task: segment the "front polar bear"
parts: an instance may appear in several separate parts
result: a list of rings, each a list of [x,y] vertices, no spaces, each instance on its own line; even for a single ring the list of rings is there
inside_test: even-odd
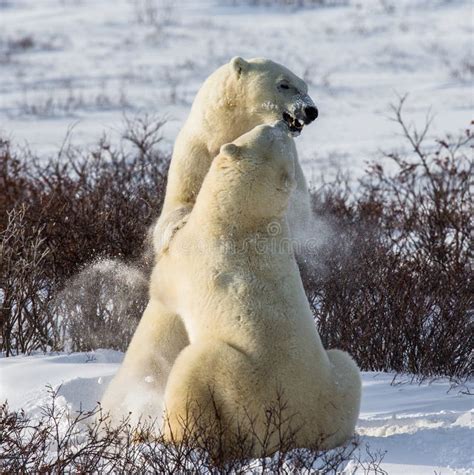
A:
[[[205,178],[188,221],[176,234],[167,251],[157,263],[151,278],[151,293],[159,298],[167,308],[181,315],[191,342],[178,356],[170,372],[165,391],[166,422],[164,426],[165,435],[172,441],[181,440],[193,430],[194,416],[202,422],[197,430],[226,426],[224,450],[231,452],[233,433],[252,430],[253,455],[261,456],[274,451],[278,441],[277,432],[266,441],[265,416],[280,395],[286,405],[282,430],[296,431],[293,446],[331,448],[340,445],[352,436],[359,411],[361,388],[359,369],[348,354],[338,350],[325,351],[315,326],[292,249],[286,215],[289,200],[296,183],[296,160],[286,124],[281,122],[274,126],[261,125],[221,149]],[[188,428],[183,429],[183,421],[188,421]]]
[[[166,250],[167,246],[176,230],[183,225],[194,204],[197,194],[213,160],[217,155],[222,145],[231,142],[260,124],[271,123],[281,119],[285,120],[294,136],[298,135],[306,124],[312,122],[318,115],[318,111],[309,95],[306,83],[285,67],[270,60],[261,58],[246,60],[236,56],[228,63],[216,70],[202,85],[193,103],[191,111],[175,142],[168,178],[166,194],[161,215],[154,232],[154,247],[157,255]],[[297,185],[291,197],[288,217],[291,231],[295,236],[303,233],[311,218],[310,203],[306,181],[299,163],[296,159],[295,172]],[[290,143],[296,157],[296,151],[293,141]]]

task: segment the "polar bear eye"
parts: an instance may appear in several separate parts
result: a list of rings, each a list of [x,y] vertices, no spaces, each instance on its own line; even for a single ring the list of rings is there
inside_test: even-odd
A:
[[[286,90],[290,89],[290,86],[287,84],[283,83],[279,85],[280,88]]]

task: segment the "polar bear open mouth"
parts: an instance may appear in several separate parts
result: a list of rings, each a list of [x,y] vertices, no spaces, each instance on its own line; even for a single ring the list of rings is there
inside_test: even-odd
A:
[[[302,130],[304,126],[304,121],[300,120],[288,113],[288,112],[284,111],[283,114],[283,120],[287,123],[289,128],[291,132],[299,134]]]

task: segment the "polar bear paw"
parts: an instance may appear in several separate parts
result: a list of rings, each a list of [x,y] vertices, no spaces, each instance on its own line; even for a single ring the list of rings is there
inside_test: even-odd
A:
[[[171,212],[161,216],[158,220],[154,228],[153,235],[153,244],[155,255],[157,259],[167,251],[174,236],[187,222],[192,208],[191,206],[185,206],[174,210]]]

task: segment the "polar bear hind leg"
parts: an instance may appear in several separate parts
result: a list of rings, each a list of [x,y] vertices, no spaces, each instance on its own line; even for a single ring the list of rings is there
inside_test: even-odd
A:
[[[196,437],[214,437],[219,429],[223,430],[224,438],[227,429],[232,432],[237,413],[247,399],[249,385],[240,386],[242,382],[252,382],[253,378],[252,364],[244,353],[223,341],[212,339],[202,342],[189,345],[179,355],[171,371],[168,381],[165,394],[165,406],[166,416],[163,426],[163,431],[166,439],[172,442],[183,442],[187,436]]]
[[[347,352],[335,349],[327,351],[331,365],[333,380],[333,393],[330,394],[331,400],[331,406],[334,410],[333,417],[329,418],[331,426],[326,432],[333,434],[324,441],[324,445],[330,448],[342,445],[350,439],[353,435],[359,412],[361,396],[361,383],[360,372],[356,364]]]
[[[165,387],[172,366],[180,351],[190,343],[183,322],[179,316],[169,311],[156,299],[150,299],[133,337],[121,366],[118,372],[109,385],[101,401],[102,409],[111,416],[114,421],[118,422],[131,412],[133,421],[145,416],[161,420]]]

